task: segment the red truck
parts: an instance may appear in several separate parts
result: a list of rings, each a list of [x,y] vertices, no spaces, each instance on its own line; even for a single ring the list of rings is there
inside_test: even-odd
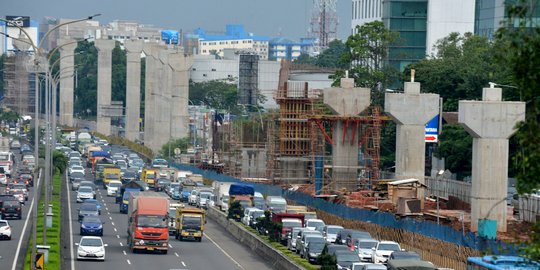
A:
[[[168,220],[169,202],[167,194],[147,191],[146,192],[130,193],[128,211],[128,231],[127,243],[133,254],[140,250],[159,251],[165,254],[168,252],[169,235]]]
[[[290,233],[294,227],[304,227],[304,214],[280,213],[272,213],[272,221],[282,225],[282,228],[280,234],[280,239],[284,244],[291,237]]]

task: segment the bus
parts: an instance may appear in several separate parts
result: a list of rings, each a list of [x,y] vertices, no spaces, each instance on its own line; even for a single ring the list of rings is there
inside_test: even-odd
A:
[[[511,269],[524,270],[536,270],[540,269],[540,263],[535,261],[530,260],[522,257],[516,256],[506,256],[488,255],[481,257],[469,257],[467,260],[467,270],[507,270]]]

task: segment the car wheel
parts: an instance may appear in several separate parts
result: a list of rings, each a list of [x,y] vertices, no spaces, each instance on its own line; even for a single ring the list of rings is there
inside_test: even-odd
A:
[[[13,238],[10,236],[6,238],[9,240],[11,240]]]

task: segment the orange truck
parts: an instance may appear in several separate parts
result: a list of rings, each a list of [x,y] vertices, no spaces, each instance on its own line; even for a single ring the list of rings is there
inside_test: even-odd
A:
[[[167,194],[148,191],[144,192],[130,193],[128,215],[128,234],[127,243],[129,248],[135,253],[140,250],[157,251],[167,254],[169,246],[169,231],[168,222],[169,200]]]

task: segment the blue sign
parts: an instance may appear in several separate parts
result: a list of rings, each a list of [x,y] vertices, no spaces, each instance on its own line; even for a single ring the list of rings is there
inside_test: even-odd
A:
[[[175,30],[162,30],[161,33],[161,39],[167,44],[178,44],[179,40],[179,32]]]
[[[425,142],[438,142],[439,124],[439,115],[437,115],[425,125]]]

